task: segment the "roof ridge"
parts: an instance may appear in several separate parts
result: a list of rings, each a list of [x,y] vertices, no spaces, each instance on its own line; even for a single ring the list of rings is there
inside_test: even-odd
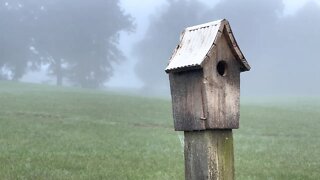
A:
[[[225,21],[225,19],[221,19],[219,20],[213,21],[197,25],[188,27],[187,26],[186,31],[193,31],[204,28],[207,28],[211,26],[215,26],[219,25],[222,21]]]

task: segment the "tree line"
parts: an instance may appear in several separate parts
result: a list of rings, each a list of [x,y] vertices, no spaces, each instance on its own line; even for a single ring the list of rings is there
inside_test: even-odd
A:
[[[168,79],[164,69],[172,52],[179,40],[179,35],[185,27],[210,21],[225,18],[229,20],[240,47],[252,67],[251,73],[246,74],[246,80],[242,83],[244,92],[258,92],[269,93],[281,91],[286,92],[290,91],[303,92],[307,89],[318,94],[320,86],[312,81],[312,77],[319,77],[320,73],[317,69],[320,65],[317,54],[320,26],[318,22],[320,18],[320,5],[314,2],[309,2],[292,15],[285,15],[285,4],[278,0],[259,1],[253,0],[243,0],[239,1],[225,0],[218,1],[211,7],[198,0],[164,0],[164,5],[149,17],[148,27],[143,37],[132,47],[137,63],[135,70],[137,75],[150,91],[156,91],[163,88],[168,89]],[[43,64],[49,65],[48,74],[54,76],[59,86],[65,80],[74,85],[84,87],[99,87],[112,76],[113,71],[112,64],[122,61],[126,58],[118,47],[120,32],[133,32],[135,28],[132,17],[124,12],[121,8],[118,0],[92,0],[88,1],[66,0],[0,0],[0,79],[18,80],[30,70],[39,70]]]
[[[30,70],[39,70],[43,64],[49,65],[48,74],[55,77],[57,85],[62,85],[64,79],[70,83],[77,86],[93,88],[100,87],[112,74],[113,70],[111,64],[119,62],[125,59],[121,51],[117,46],[119,42],[119,32],[132,32],[134,29],[133,18],[122,10],[119,4],[119,0],[92,0],[88,1],[68,0],[12,0],[8,1],[4,0],[0,0],[0,79],[5,80],[18,80]]]

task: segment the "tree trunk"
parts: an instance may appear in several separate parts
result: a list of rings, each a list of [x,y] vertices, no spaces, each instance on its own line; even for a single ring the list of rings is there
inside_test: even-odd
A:
[[[61,63],[62,64],[61,58],[60,60],[59,58],[56,62],[56,85],[58,86],[62,86],[63,80],[62,67]]]
[[[63,79],[61,74],[57,74],[57,75],[56,79],[57,77],[56,82],[57,87],[58,86],[62,86],[62,79]]]

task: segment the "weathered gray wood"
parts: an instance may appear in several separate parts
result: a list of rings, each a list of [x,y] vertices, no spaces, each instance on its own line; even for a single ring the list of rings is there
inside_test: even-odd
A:
[[[234,160],[233,143],[232,130],[207,130],[203,131],[185,132],[185,145],[184,149],[185,157],[185,180],[234,180]]]
[[[220,20],[215,22],[192,27],[186,29],[183,35],[180,43],[177,47],[165,71],[169,74],[172,99],[172,105],[175,130],[180,131],[184,131],[185,139],[185,176],[186,180],[234,180],[234,165],[233,144],[232,129],[239,128],[239,123],[240,73],[251,69],[239,48],[233,35],[229,23],[225,20]]]
[[[240,77],[241,65],[235,56],[235,53],[233,49],[233,41],[231,41],[228,34],[228,30],[225,26],[216,36],[216,43],[209,52],[200,69],[193,69],[186,71],[169,73],[172,99],[173,111],[175,130],[180,131],[189,131],[211,129],[235,129],[239,128],[239,118]],[[225,74],[220,75],[217,70],[217,66],[220,61],[226,63]]]
[[[239,124],[240,90],[240,65],[233,54],[231,46],[227,40],[226,29],[224,29],[220,34],[216,45],[209,54],[209,58],[207,58],[203,67],[204,78],[203,81],[205,87],[208,110],[208,115],[206,123],[206,129],[235,129],[239,128]],[[217,66],[220,61],[223,61],[227,64],[225,76],[221,76],[217,71]]]
[[[201,130],[205,130],[204,114],[203,114],[205,110],[203,100],[202,82],[203,76],[202,70],[194,70],[191,72],[184,72],[169,74],[171,90],[172,98],[172,103],[174,122],[174,126],[176,131],[184,131]]]

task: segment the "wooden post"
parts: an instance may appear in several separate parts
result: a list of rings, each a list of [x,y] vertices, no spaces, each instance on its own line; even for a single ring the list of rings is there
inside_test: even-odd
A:
[[[233,143],[232,130],[206,130],[204,131],[196,131],[184,132],[185,138],[185,145],[184,149],[185,161],[185,179],[188,180],[234,180],[234,160]]]

